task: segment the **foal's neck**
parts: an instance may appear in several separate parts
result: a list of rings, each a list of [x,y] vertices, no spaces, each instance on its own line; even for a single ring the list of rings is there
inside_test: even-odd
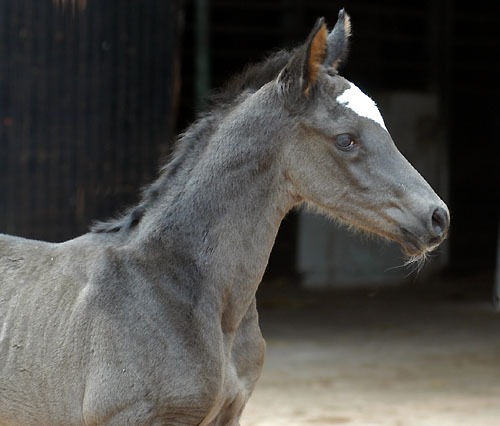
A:
[[[240,321],[253,299],[266,267],[273,244],[282,219],[295,202],[289,183],[281,166],[280,129],[283,119],[278,112],[269,105],[270,101],[261,90],[250,97],[227,114],[214,132],[199,159],[189,172],[174,182],[174,187],[169,190],[158,204],[156,211],[145,217],[145,227],[156,240],[161,239],[169,257],[169,251],[179,252],[200,272],[199,276],[203,277],[200,292],[209,293],[213,304],[219,304],[220,312],[232,326]]]

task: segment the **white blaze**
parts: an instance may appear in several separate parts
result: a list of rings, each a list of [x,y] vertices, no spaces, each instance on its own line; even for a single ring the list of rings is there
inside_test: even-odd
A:
[[[350,82],[350,87],[337,97],[337,102],[338,102],[354,111],[357,115],[373,120],[386,130],[387,130],[383,119],[374,101],[360,90],[357,86]]]

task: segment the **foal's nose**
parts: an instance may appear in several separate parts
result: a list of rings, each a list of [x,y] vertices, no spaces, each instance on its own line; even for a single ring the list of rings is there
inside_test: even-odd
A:
[[[446,235],[448,231],[449,227],[449,222],[450,222],[448,213],[443,207],[438,207],[433,210],[431,218],[431,235],[432,233],[431,241],[435,241],[438,242],[442,240]]]

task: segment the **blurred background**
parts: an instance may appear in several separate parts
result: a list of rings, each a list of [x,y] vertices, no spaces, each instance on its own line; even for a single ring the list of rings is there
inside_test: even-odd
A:
[[[376,370],[384,377],[395,372],[391,366],[398,361],[379,351],[381,341],[422,348],[421,339],[442,348],[445,335],[467,354],[454,363],[444,353],[434,364],[422,358],[400,355],[408,376],[401,372],[400,382],[416,383],[408,371],[411,359],[416,372],[432,364],[437,371],[425,373],[430,381],[421,392],[434,390],[443,397],[464,384],[452,373],[434,383],[431,379],[451,363],[455,371],[464,371],[464,365],[476,366],[462,378],[464,383],[488,383],[486,395],[500,390],[486,377],[500,377],[500,342],[496,335],[499,318],[493,314],[500,219],[500,16],[498,2],[478,1],[473,4],[450,0],[403,2],[394,0],[0,0],[0,232],[57,242],[85,233],[94,220],[106,219],[138,200],[139,188],[155,179],[159,166],[166,161],[177,135],[202,111],[210,93],[248,63],[260,60],[278,48],[290,48],[304,40],[318,16],[324,16],[331,29],[344,6],[353,20],[351,55],[340,72],[376,100],[398,147],[451,207],[451,230],[447,241],[419,274],[399,267],[405,261],[396,245],[354,236],[312,213],[292,212],[283,221],[259,295],[262,325],[269,343],[269,366],[289,365],[279,362],[290,351],[300,355],[302,349],[330,347],[324,341],[343,341],[343,346],[354,352],[328,353],[328,359],[355,359],[362,344],[374,342],[367,352],[393,361],[386,369],[362,367],[373,359],[351,366],[368,377]],[[338,372],[331,365],[304,376],[324,378],[327,370],[335,376],[325,383],[312,385],[296,376],[298,365],[305,369],[315,357],[306,351],[303,358],[288,360],[290,369],[285,375],[273,372],[264,390],[254,398],[262,405],[251,407],[247,424],[282,424],[265,414],[278,411],[285,424],[294,424],[286,415],[293,408],[271,403],[275,383],[289,386],[283,377],[294,377],[293,383],[302,383],[305,391],[292,398],[296,410],[312,389],[322,395],[352,395],[345,406],[331,407],[325,399],[322,414],[310,414],[307,408],[294,414],[296,424],[372,424],[355,416],[371,400],[369,388],[352,389],[352,381],[334,380]],[[477,409],[488,417],[472,423],[452,423],[467,415],[447,399],[450,411],[458,413],[450,424],[489,424],[498,414],[488,400]],[[402,401],[379,402],[380,418],[388,418],[395,402],[409,410]],[[434,417],[428,423],[380,423],[380,424],[446,424],[447,419]],[[361,340],[342,340],[345,331]],[[473,341],[478,351],[469,353]],[[475,387],[467,395],[479,395]]]

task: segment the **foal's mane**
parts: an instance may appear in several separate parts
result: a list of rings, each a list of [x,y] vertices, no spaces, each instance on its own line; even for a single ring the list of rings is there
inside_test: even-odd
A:
[[[246,67],[244,71],[234,77],[219,91],[214,93],[210,99],[208,112],[200,114],[195,122],[187,128],[185,132],[180,135],[175,143],[171,158],[160,170],[159,177],[142,191],[142,196],[138,204],[128,209],[120,217],[107,221],[94,223],[90,232],[99,233],[110,233],[125,232],[136,226],[141,220],[146,211],[166,189],[180,170],[192,170],[216,125],[227,112],[250,95],[275,78],[291,57],[293,51],[282,50],[270,55],[266,60]]]

